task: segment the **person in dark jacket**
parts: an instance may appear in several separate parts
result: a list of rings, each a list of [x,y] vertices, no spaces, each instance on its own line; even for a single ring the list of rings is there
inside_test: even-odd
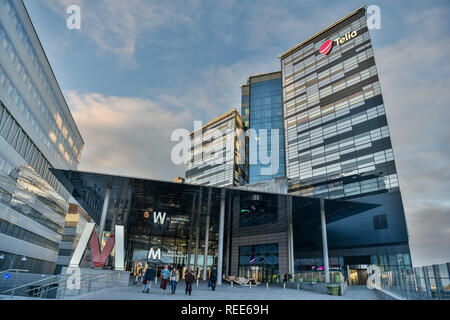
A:
[[[188,268],[188,269],[185,274],[184,277],[186,284],[185,294],[189,293],[189,295],[191,295],[192,289],[192,284],[195,280],[195,277],[193,273],[192,268]]]
[[[217,278],[217,268],[216,270],[215,266],[211,272],[210,278],[212,289],[212,291],[216,291],[215,290]]]
[[[154,281],[154,277],[155,273],[153,267],[150,265],[147,269],[144,275],[143,286],[143,292],[149,293],[149,291],[151,287],[152,282]]]

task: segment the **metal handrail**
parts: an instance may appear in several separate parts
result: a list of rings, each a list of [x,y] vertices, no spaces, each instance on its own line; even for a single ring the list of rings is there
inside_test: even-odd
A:
[[[42,279],[29,283],[22,285],[18,287],[14,287],[14,288],[3,291],[2,294],[6,293],[6,292],[14,290],[24,288],[22,287],[26,287],[30,285],[31,285],[44,281],[49,281],[47,280],[60,276],[58,275],[54,276],[48,278]]]
[[[29,272],[29,270],[19,269],[7,269],[9,270],[0,271],[0,274],[7,273],[12,271],[21,272]]]
[[[5,273],[9,271],[15,271],[15,275],[13,288],[12,291],[11,296],[15,296],[14,295],[16,288],[18,278],[19,274],[19,272],[29,272],[29,270],[17,269],[8,269],[8,270],[1,272],[4,273]]]
[[[42,279],[16,287],[16,285],[11,289],[6,290],[1,293],[3,294],[11,291],[11,296],[14,296],[15,291],[22,288],[26,288],[34,284],[46,281],[46,283],[34,288],[29,288],[24,292],[28,295],[31,291],[37,291],[37,293],[33,295],[33,297],[40,296],[45,296],[51,290],[60,288],[64,288],[64,293],[66,288],[69,275],[60,274],[48,278]],[[83,281],[85,284],[89,277],[89,287],[91,281],[94,280],[103,278],[108,277],[108,283],[109,281],[109,273],[100,273],[95,275],[91,274],[80,275],[80,292],[83,285]],[[56,278],[56,281],[51,281]]]
[[[70,275],[66,275],[65,278],[53,283],[46,284],[39,287],[27,290],[27,294],[31,291],[38,291],[33,297],[40,296],[46,296],[51,290],[58,289],[64,289],[63,297],[65,297],[65,292],[67,285],[67,279]],[[100,279],[107,277],[107,283],[106,287],[109,287],[109,279],[110,273],[101,273],[96,275],[92,274],[86,274],[80,277],[80,286],[78,294],[80,294],[83,287],[83,281],[85,286],[88,280],[88,292],[90,292],[90,285],[92,280]],[[51,286],[55,284],[58,284],[58,286]],[[121,278],[118,277],[117,281]],[[59,285],[60,282],[63,285]]]
[[[325,282],[325,271],[321,270],[316,270],[312,271],[305,271],[301,272],[289,273],[288,274],[287,282],[307,282],[308,279],[312,280],[314,279],[316,280],[312,282]],[[273,283],[277,283],[282,284],[286,274],[284,273],[276,273],[278,274],[273,274],[268,282]],[[344,274],[340,271],[333,271],[329,270],[330,278],[330,283],[335,283],[334,275],[339,274],[339,282],[345,282]],[[263,281],[264,282],[270,278],[264,278]],[[242,277],[247,278],[245,275]],[[302,281],[298,280],[302,279]]]

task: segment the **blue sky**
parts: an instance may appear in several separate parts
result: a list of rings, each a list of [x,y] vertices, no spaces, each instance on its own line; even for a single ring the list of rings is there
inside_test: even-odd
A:
[[[192,129],[194,120],[207,121],[220,114],[240,105],[240,86],[252,74],[280,69],[278,55],[363,4],[358,1],[308,1],[278,0],[228,1],[172,0],[168,1],[56,0],[24,0],[26,6],[60,85],[86,143],[79,169],[168,180],[184,173],[184,168],[170,163],[170,133],[177,128]],[[371,34],[391,133],[411,241],[414,264],[450,262],[450,132],[449,128],[450,74],[450,2],[444,1],[373,1],[381,10],[382,30],[372,30]],[[81,30],[66,29],[66,7],[75,3],[81,7]]]

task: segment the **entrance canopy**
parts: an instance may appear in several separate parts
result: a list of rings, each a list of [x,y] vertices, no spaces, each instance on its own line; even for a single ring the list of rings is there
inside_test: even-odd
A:
[[[116,223],[125,224],[130,210],[143,217],[154,210],[167,213],[167,217],[192,212],[193,197],[197,196],[197,202],[201,193],[205,203],[211,192],[210,209],[212,222],[219,213],[219,203],[223,192],[227,201],[238,197],[240,201],[240,210],[242,214],[253,214],[259,216],[262,221],[270,222],[267,216],[277,210],[282,210],[279,204],[281,198],[292,199],[292,213],[294,228],[307,229],[320,227],[320,199],[315,198],[238,189],[231,187],[213,187],[130,177],[115,176],[111,175],[77,171],[52,169],[54,174],[72,195],[75,199],[98,224],[107,188],[111,188],[111,197],[107,221],[111,220],[116,216]],[[373,209],[380,205],[349,201],[324,199],[326,220],[327,224]],[[207,208],[202,208],[201,214],[206,216]],[[114,212],[114,206],[121,209]]]

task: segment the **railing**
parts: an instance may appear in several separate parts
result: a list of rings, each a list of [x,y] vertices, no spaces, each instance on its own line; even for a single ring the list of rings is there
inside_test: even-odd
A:
[[[28,273],[29,271],[30,270],[16,269],[9,269],[0,272],[0,277],[1,275],[2,279],[9,273],[14,273],[14,280],[13,289],[9,289],[13,292],[11,292],[11,296],[14,296],[16,285],[17,287],[17,282],[21,273]],[[9,291],[8,289],[7,291]],[[3,292],[2,293],[3,295]]]
[[[39,298],[50,299],[54,298],[59,299],[64,299],[67,297],[73,297],[98,290],[115,286],[120,282],[120,271],[116,274],[109,272],[104,273],[92,274],[86,274],[78,276],[73,283],[73,276],[68,274],[62,274],[39,280],[16,287],[15,284],[13,288],[2,292],[2,294],[10,294],[12,298],[16,292],[21,289],[25,289],[25,296],[35,298]]]
[[[450,263],[445,264],[435,265],[430,266],[410,268],[406,268],[398,270],[394,270],[381,272],[381,289],[401,299],[416,300],[446,300],[450,299]]]
[[[292,274],[289,274],[287,278],[282,274],[275,275],[264,280],[269,284],[284,283],[302,282],[319,283],[326,283],[325,271],[310,271],[308,272],[300,272]],[[341,271],[330,271],[330,283],[340,283],[346,281]]]

